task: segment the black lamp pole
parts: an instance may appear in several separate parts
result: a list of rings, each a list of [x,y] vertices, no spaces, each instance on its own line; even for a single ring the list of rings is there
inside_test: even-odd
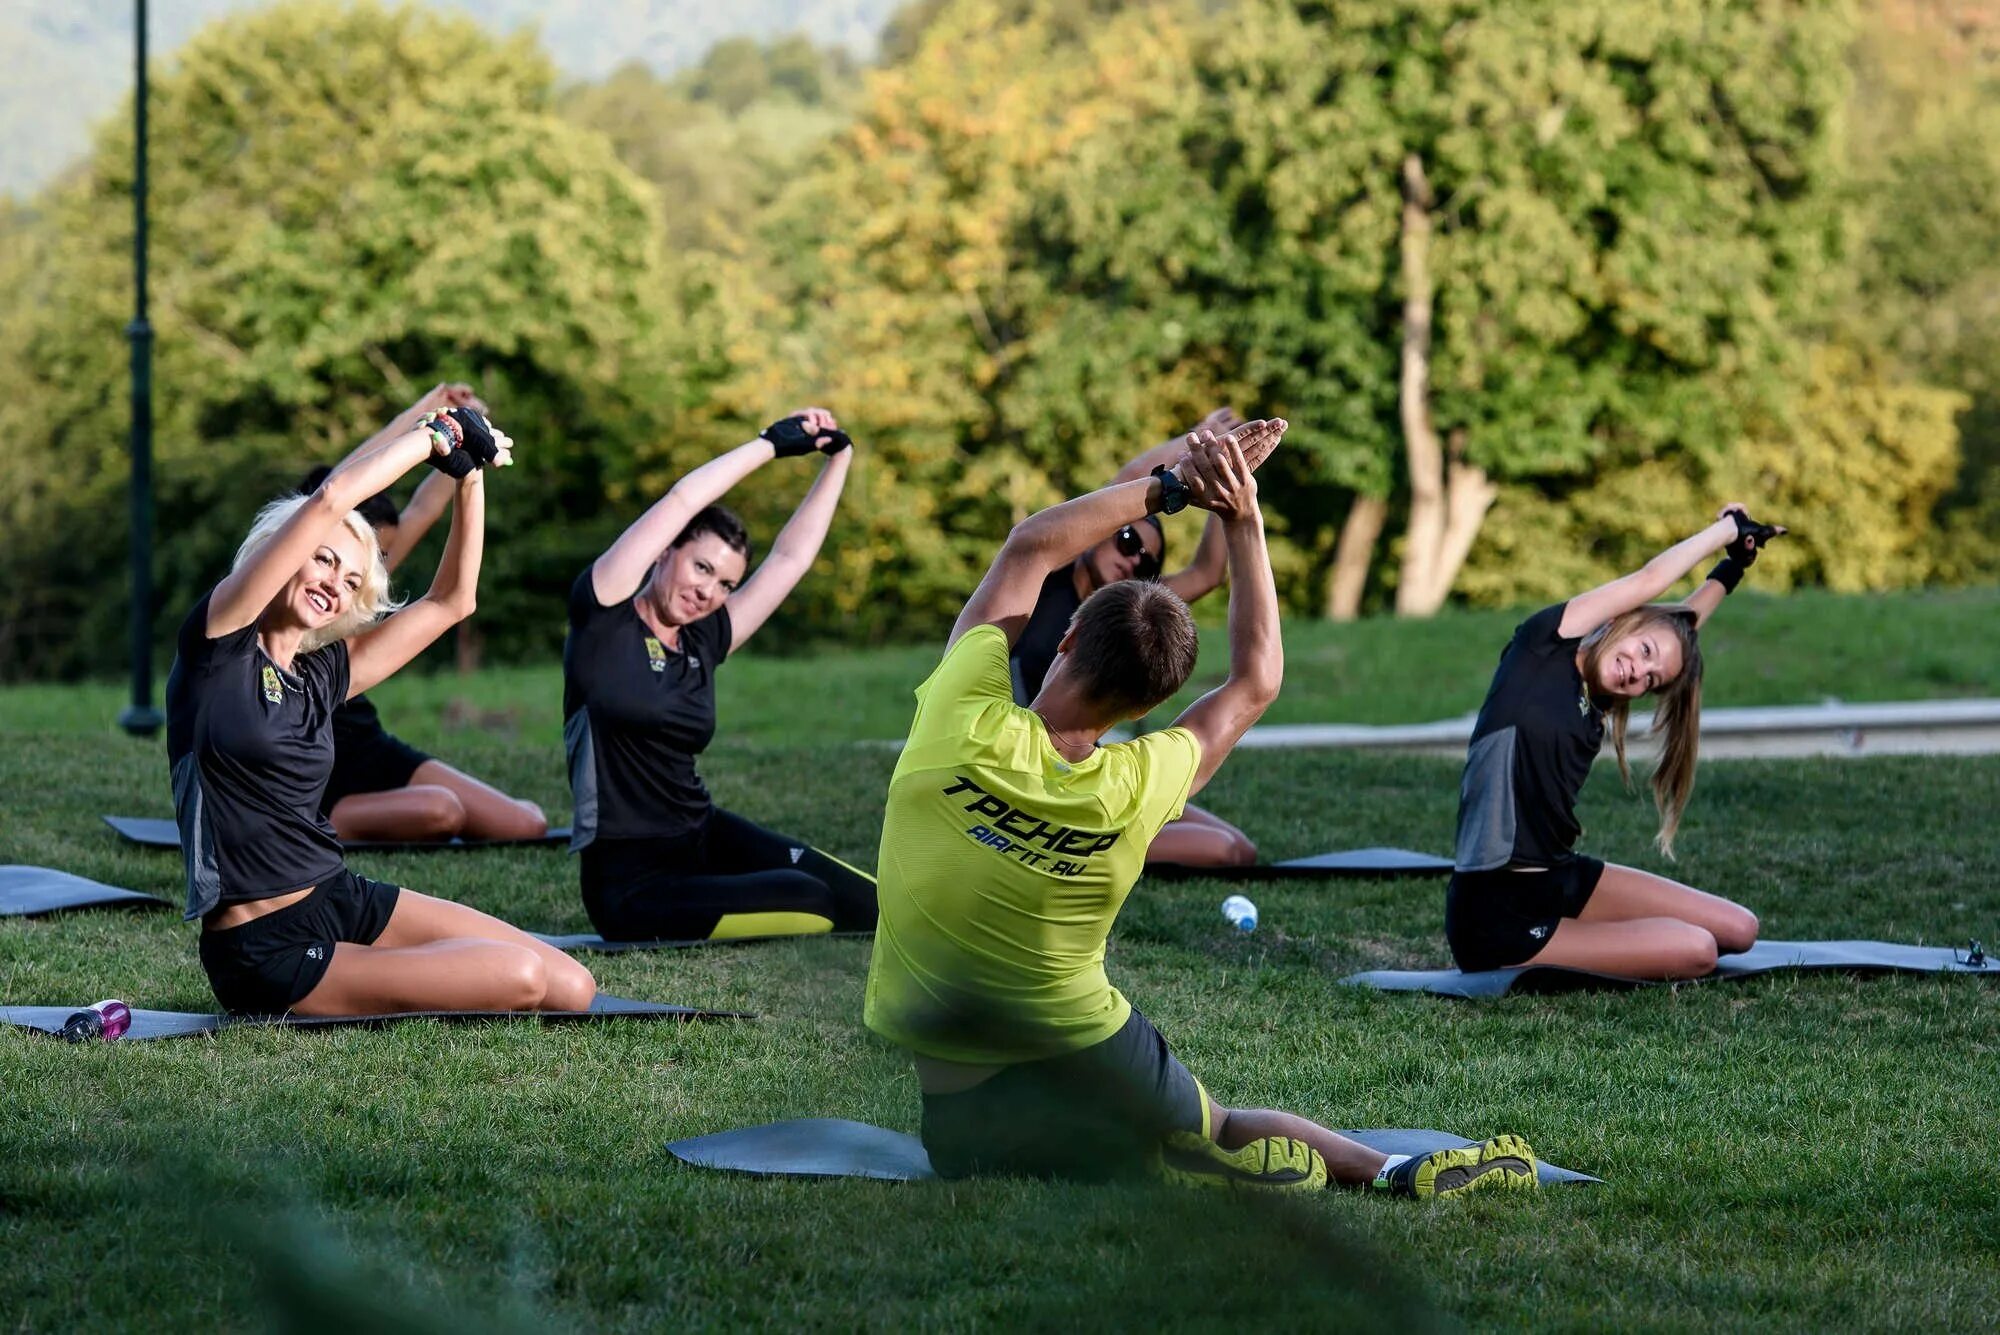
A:
[[[153,332],[147,314],[147,0],[136,0],[134,237],[135,313],[126,330],[130,345],[130,437],[131,469],[130,486],[132,590],[131,617],[132,701],[121,713],[117,722],[128,732],[140,736],[154,735],[164,723],[162,714],[152,706],[151,607],[153,596],[150,562],[153,519],[151,464],[152,409],[151,358]]]

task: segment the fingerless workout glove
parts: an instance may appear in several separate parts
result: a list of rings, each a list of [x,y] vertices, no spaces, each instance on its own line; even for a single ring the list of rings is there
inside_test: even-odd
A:
[[[849,448],[852,444],[851,439],[844,430],[836,429],[826,434],[826,439],[819,444],[818,448],[829,457]]]
[[[1707,574],[1707,579],[1720,583],[1725,588],[1725,594],[1733,594],[1744,575],[1744,566],[1733,556],[1727,556]]]
[[[462,479],[476,468],[484,468],[498,458],[498,449],[489,424],[480,414],[470,408],[456,407],[442,412],[429,414],[419,424],[430,431],[435,439],[441,438],[453,447],[445,454],[432,453],[428,461],[433,468],[455,479]]]
[[[823,434],[810,428],[803,416],[791,416],[770,424],[759,433],[761,438],[773,444],[776,458],[801,456],[812,453],[820,448],[819,437]]]
[[[1758,523],[1739,510],[1730,511],[1737,528],[1737,538],[1725,548],[1726,555],[1740,567],[1737,578],[1755,562],[1758,553],[1768,541],[1780,532],[1776,526]],[[1734,583],[1727,585],[1733,591]]]

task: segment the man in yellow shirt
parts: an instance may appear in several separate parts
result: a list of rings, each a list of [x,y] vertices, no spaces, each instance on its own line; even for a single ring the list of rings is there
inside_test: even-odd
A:
[[[879,919],[866,995],[867,1026],[913,1053],[924,1097],[922,1136],[935,1168],[946,1178],[990,1171],[1095,1180],[1159,1173],[1184,1181],[1310,1187],[1338,1181],[1425,1197],[1474,1187],[1535,1185],[1533,1153],[1517,1136],[1418,1157],[1385,1156],[1293,1114],[1217,1105],[1104,974],[1105,940],[1160,828],[1179,814],[1277,694],[1283,673],[1277,608],[1253,474],[1287,427],[1277,419],[1249,423],[1224,438],[1192,434],[1181,463],[1045,510],[1017,526],[958,619],[943,661],[917,692],[918,709],[890,786],[879,861]],[[1164,730],[1106,747],[1098,742],[1117,723],[1143,715],[1178,690],[1194,668],[1198,635],[1183,601],[1152,581],[1122,580],[1095,591],[1077,611],[1038,694],[1027,707],[1013,702],[1007,656],[1051,571],[1110,532],[1190,503],[1213,512],[1224,528],[1230,568],[1230,677]]]

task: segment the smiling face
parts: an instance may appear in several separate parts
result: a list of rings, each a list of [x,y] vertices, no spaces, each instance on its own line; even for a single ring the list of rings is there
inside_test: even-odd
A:
[[[720,608],[742,581],[748,563],[744,555],[714,533],[701,533],[667,550],[657,562],[645,593],[655,615],[665,624],[677,626],[695,622]]]
[[[1683,651],[1680,638],[1664,625],[1656,624],[1642,627],[1612,642],[1597,657],[1596,680],[1591,683],[1593,693],[1604,696],[1634,698],[1668,686],[1679,677],[1683,667]]]
[[[344,523],[333,529],[288,582],[280,599],[287,613],[308,630],[321,630],[352,611],[368,576],[370,554],[363,539]]]
[[[1140,522],[1128,526],[1086,551],[1080,561],[1089,587],[1086,594],[1121,580],[1155,578],[1159,573],[1164,546],[1162,531],[1152,522]]]

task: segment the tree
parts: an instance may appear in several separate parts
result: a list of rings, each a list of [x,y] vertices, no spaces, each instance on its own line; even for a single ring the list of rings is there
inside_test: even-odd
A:
[[[658,430],[657,406],[676,394],[656,355],[664,283],[656,200],[598,138],[552,115],[552,70],[526,37],[497,43],[471,24],[407,9],[308,3],[237,18],[206,29],[155,84],[152,206],[162,635],[225,566],[256,505],[287,488],[312,463],[336,457],[438,377],[470,378],[500,406],[522,462],[494,491],[494,533],[483,600],[492,637],[553,647],[561,624],[547,612],[608,530],[601,498],[629,469],[630,441]],[[31,628],[0,647],[0,672],[90,669],[124,626],[124,325],[129,288],[129,116],[108,123],[85,173],[42,200],[28,267],[5,299],[0,425],[20,487],[10,490],[0,551],[1,622]]]

